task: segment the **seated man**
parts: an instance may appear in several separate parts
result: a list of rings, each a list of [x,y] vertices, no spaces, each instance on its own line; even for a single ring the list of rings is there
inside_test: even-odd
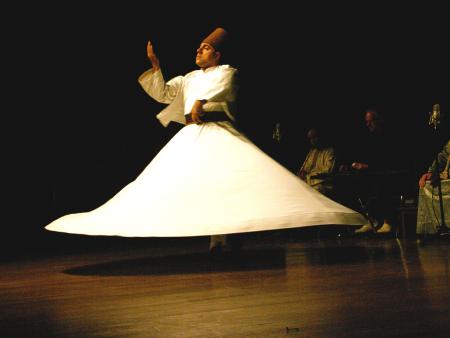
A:
[[[444,212],[444,216],[445,225],[449,228],[450,216],[450,187],[449,172],[450,150],[450,139],[438,154],[437,158],[428,169],[428,172],[423,174],[419,181],[419,194],[416,231],[417,235],[436,234],[442,224],[442,219],[440,209],[440,198],[438,192],[438,180],[440,180],[442,197],[442,201]],[[433,178],[433,173],[439,174],[439,176]]]
[[[332,197],[333,193],[333,186],[331,180],[325,180],[322,178],[315,178],[316,175],[321,174],[328,174],[334,172],[336,161],[336,156],[334,148],[328,145],[317,128],[311,128],[307,133],[307,138],[311,145],[311,147],[302,165],[297,174],[297,175],[309,185],[323,194]]]
[[[364,114],[365,124],[368,132],[360,139],[358,143],[362,148],[359,157],[351,166],[353,170],[370,173],[387,171],[393,169],[397,160],[398,153],[393,149],[395,144],[392,134],[388,131],[381,115],[375,109],[367,109]],[[391,184],[389,184],[387,176],[379,175],[368,175],[368,178],[361,190],[361,195],[366,201],[367,215],[369,219],[368,223],[354,232],[357,233],[365,233],[369,232],[384,233],[390,233],[392,230],[392,224],[395,217],[394,207],[391,204]]]

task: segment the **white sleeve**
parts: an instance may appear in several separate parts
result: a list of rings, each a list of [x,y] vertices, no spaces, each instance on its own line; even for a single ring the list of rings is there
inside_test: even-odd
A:
[[[157,101],[161,103],[170,104],[176,97],[182,88],[184,79],[183,76],[178,76],[172,79],[166,83],[162,74],[161,69],[154,71],[151,69],[143,73],[138,79],[138,81],[146,93],[150,96]]]

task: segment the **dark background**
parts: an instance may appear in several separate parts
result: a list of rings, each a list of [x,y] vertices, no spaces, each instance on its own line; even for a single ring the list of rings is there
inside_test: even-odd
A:
[[[425,170],[449,134],[445,118],[438,134],[428,125],[429,113],[436,102],[445,115],[450,111],[449,92],[448,18],[443,8],[429,4],[395,6],[369,2],[358,5],[340,2],[332,5],[324,3],[310,4],[278,1],[269,5],[239,2],[175,4],[133,3],[112,4],[106,1],[102,3],[18,4],[2,12],[3,107],[5,146],[4,179],[5,213],[3,245],[35,244],[47,223],[65,213],[90,210],[100,205],[136,177],[159,151],[182,126],[173,123],[165,129],[154,116],[164,107],[146,95],[137,82],[138,76],[150,66],[145,52],[147,40],[151,38],[167,79],[195,69],[195,51],[201,40],[219,25],[230,31],[231,42],[227,61],[240,70],[241,83],[239,124],[241,129],[261,148],[294,172],[307,152],[306,130],[314,125],[326,126],[341,152],[350,154],[358,144],[358,134],[364,129],[363,110],[374,106],[385,118],[391,129],[396,130],[396,146],[401,149],[402,166],[419,176]],[[281,124],[282,140],[277,144],[271,137],[276,122]]]

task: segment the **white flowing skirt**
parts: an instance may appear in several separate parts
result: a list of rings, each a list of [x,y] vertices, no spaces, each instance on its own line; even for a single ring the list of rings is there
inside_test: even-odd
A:
[[[168,237],[213,235],[332,224],[359,225],[366,223],[365,218],[359,213],[329,199],[309,186],[262,151],[227,122],[191,124],[181,129],[156,156],[137,178],[104,204],[89,212],[70,214],[62,217],[45,226],[47,230],[88,235],[113,235],[129,237]]]

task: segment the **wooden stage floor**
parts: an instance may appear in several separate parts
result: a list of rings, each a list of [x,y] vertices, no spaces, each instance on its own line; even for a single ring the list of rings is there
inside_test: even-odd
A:
[[[11,257],[0,262],[0,337],[448,337],[450,333],[449,241],[436,240],[421,245],[414,239],[376,238],[304,238],[294,231],[279,231],[265,234],[247,234],[243,239],[243,247],[239,253],[225,253],[223,258],[213,259],[207,253],[208,238],[172,239],[128,239],[76,238],[69,241],[62,235],[60,245],[49,244],[49,248],[17,257]]]

